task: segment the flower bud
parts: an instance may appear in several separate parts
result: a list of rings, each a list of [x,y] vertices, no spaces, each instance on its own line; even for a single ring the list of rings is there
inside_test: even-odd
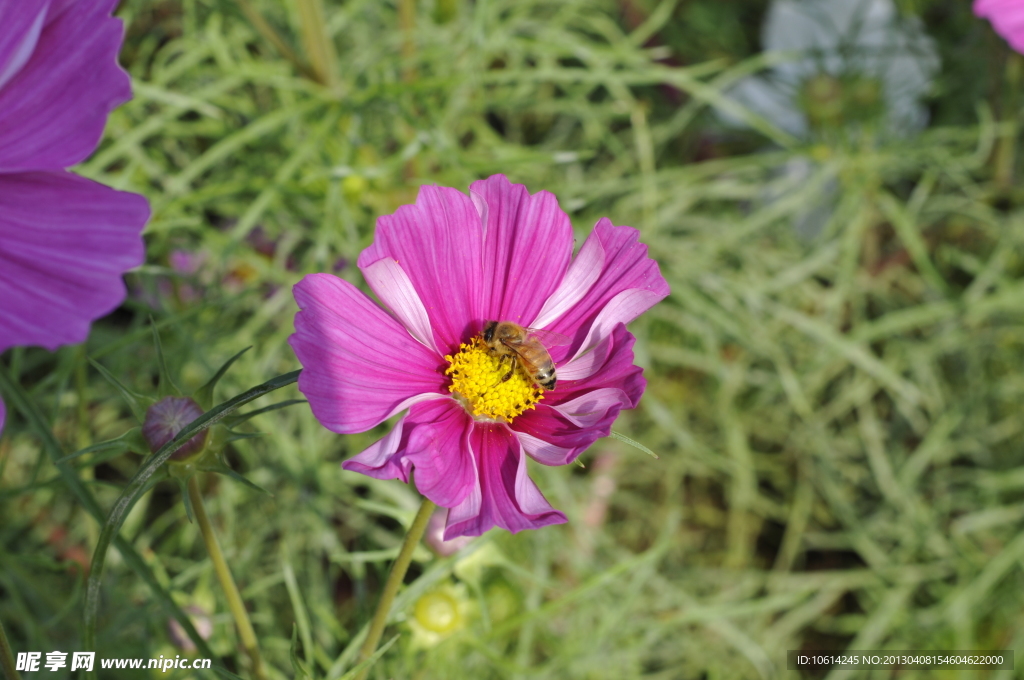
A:
[[[143,435],[152,451],[157,451],[174,437],[188,424],[203,414],[203,410],[193,399],[186,397],[166,397],[147,409],[142,431]],[[170,460],[179,462],[189,460],[204,449],[208,436],[208,430],[204,429],[193,437],[171,456]]]

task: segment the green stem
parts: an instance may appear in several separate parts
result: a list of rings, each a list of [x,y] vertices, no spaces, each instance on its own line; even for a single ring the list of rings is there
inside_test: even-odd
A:
[[[994,175],[997,188],[1001,191],[1009,191],[1013,184],[1013,177],[1019,129],[1018,119],[1020,87],[1024,68],[1024,57],[1016,53],[1011,53],[1008,58],[1005,71],[1006,91],[1003,116],[1003,122],[1010,127],[1009,131],[1000,137],[996,151]]]
[[[7,680],[21,680],[21,676],[17,671],[14,656],[7,638],[1,620],[0,622],[0,665],[3,669]]]
[[[239,591],[225,560],[212,526],[206,513],[196,476],[192,475],[188,481],[188,489],[193,511],[218,579],[226,597],[243,645],[252,663],[253,676],[261,680],[266,679],[255,633]]]
[[[429,519],[436,505],[425,497],[407,533],[398,555],[392,566],[365,639],[359,654],[358,662],[362,662],[372,656],[380,641],[395,597],[411,562],[412,556],[424,533]],[[366,668],[356,676],[356,680],[365,680],[370,668]]]

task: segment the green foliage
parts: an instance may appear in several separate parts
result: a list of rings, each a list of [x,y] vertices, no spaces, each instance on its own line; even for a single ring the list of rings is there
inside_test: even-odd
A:
[[[97,324],[85,348],[15,349],[0,360],[0,387],[10,410],[0,449],[0,612],[15,651],[81,649],[86,569],[113,507],[128,509],[99,579],[96,651],[106,658],[188,654],[167,628],[172,617],[212,620],[208,654],[229,673],[250,674],[196,527],[187,521],[178,487],[168,480],[139,495],[155,466],[116,441],[137,424],[121,395],[156,395],[161,372],[192,394],[229,358],[234,364],[204,396],[206,408],[299,367],[286,343],[295,310],[290,288],[307,272],[332,271],[362,286],[354,260],[372,238],[374,218],[412,200],[423,183],[460,187],[494,172],[556,194],[583,240],[599,216],[638,227],[674,292],[631,327],[649,386],[639,409],[616,422],[623,439],[602,440],[584,455],[585,469],[531,467],[533,477],[570,524],[512,536],[498,529],[456,557],[438,558],[421,548],[393,613],[392,646],[376,659],[371,678],[782,678],[788,649],[1008,649],[1023,646],[1024,472],[1020,403],[1024,390],[1024,200],[1010,177],[996,177],[996,157],[1016,151],[1017,113],[999,93],[1006,46],[957,2],[902,2],[904,13],[920,12],[945,61],[933,98],[934,123],[917,137],[881,141],[860,134],[804,143],[724,97],[729,86],[779,59],[756,53],[763,2],[460,1],[326,2],[323,29],[337,55],[332,77],[297,1],[124,0],[119,11],[129,26],[122,61],[133,76],[135,98],[112,114],[103,146],[78,171],[151,200],[147,265],[130,275],[131,296],[122,311]],[[323,429],[303,404],[280,409],[264,403],[258,415],[231,420],[247,436],[227,444],[228,465],[271,496],[213,474],[201,478],[203,497],[255,626],[270,677],[339,678],[352,670],[365,623],[418,501],[413,489],[340,471],[339,462],[373,442],[389,427],[341,438]],[[420,595],[454,578],[466,583],[475,608],[471,625],[428,649],[414,647],[406,620]],[[748,121],[749,131],[726,128],[709,106]],[[161,332],[162,359],[148,329],[151,312]],[[255,28],[244,7],[264,18],[272,35]],[[276,398],[289,404],[301,394],[287,386]],[[629,439],[659,454],[656,460],[631,449]]]

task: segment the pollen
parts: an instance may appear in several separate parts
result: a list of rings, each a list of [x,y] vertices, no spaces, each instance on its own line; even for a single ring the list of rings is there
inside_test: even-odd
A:
[[[510,423],[517,416],[528,410],[534,409],[537,402],[542,399],[545,390],[537,385],[518,363],[508,380],[503,380],[511,368],[510,359],[492,355],[483,339],[477,336],[467,344],[460,344],[460,351],[453,356],[449,355],[443,357],[451,363],[444,373],[453,379],[449,389],[475,418],[479,420]]]

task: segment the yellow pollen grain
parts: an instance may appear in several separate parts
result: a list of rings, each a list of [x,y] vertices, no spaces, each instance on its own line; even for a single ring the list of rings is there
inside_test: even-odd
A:
[[[508,373],[510,366],[509,360],[500,361],[500,356],[492,355],[481,337],[477,336],[467,344],[461,344],[459,352],[453,356],[447,354],[444,358],[451,364],[444,372],[453,379],[448,391],[460,397],[473,416],[477,418],[510,423],[514,418],[527,410],[534,409],[537,402],[543,398],[544,389],[535,384],[532,378],[518,365],[510,378],[502,383],[502,378]]]

